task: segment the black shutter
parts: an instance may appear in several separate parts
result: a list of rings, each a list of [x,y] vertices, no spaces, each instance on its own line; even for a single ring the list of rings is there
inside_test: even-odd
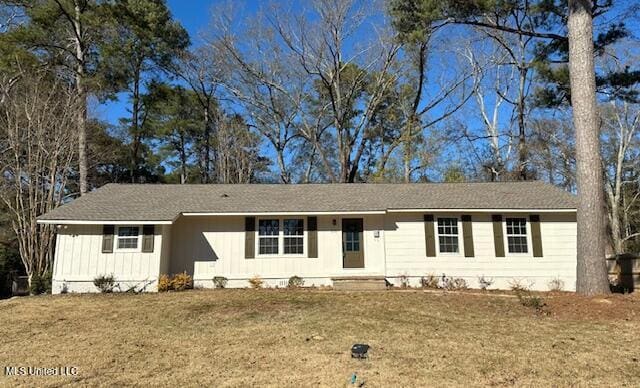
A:
[[[431,214],[425,214],[424,217],[425,242],[426,246],[426,257],[435,257],[436,255],[435,237],[434,226],[434,216]]]
[[[245,217],[245,259],[251,259],[255,258],[255,217]]]
[[[154,241],[155,229],[154,225],[143,225],[142,248],[142,252],[148,253],[153,252],[154,248]]]
[[[311,217],[307,217],[308,255],[309,258],[317,258],[318,256],[317,218],[317,217],[313,216],[309,216]]]
[[[113,251],[114,237],[114,233],[115,229],[114,225],[103,225],[103,230],[102,249],[102,253],[112,253]]]
[[[465,257],[474,257],[473,233],[472,232],[472,215],[461,215],[462,227],[463,235],[464,253]]]
[[[531,214],[530,217],[531,232],[532,236],[533,254],[534,257],[543,257],[543,252],[541,235],[540,224],[540,215]]]
[[[502,223],[502,215],[492,215],[494,237],[495,257],[505,257],[504,242],[504,237]]]

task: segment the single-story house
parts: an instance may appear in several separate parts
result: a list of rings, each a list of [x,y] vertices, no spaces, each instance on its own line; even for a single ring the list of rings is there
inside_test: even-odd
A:
[[[109,184],[39,217],[38,223],[57,225],[52,292],[96,292],[93,280],[96,276],[112,274],[122,286],[147,285],[147,290],[155,291],[159,275],[186,272],[193,276],[195,286],[212,287],[214,277],[228,278],[227,287],[247,287],[249,279],[259,275],[267,287],[285,286],[292,275],[303,277],[306,286],[332,285],[337,279],[352,278],[382,279],[397,285],[404,281],[417,286],[423,276],[431,275],[465,279],[470,287],[477,287],[480,278],[493,281],[492,288],[507,288],[516,281],[539,290],[546,290],[551,280],[561,280],[566,290],[574,290],[576,275],[576,197],[542,181],[495,183],[337,184],[164,185],[160,184]]]

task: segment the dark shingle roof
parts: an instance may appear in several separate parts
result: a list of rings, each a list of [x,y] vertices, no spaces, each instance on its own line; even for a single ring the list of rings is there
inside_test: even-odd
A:
[[[272,184],[226,185],[109,184],[95,191],[42,215],[39,220],[122,221],[170,221],[182,213],[340,212],[369,211],[382,211],[393,209],[576,209],[575,196],[553,186],[540,182],[525,182],[475,183],[360,184],[308,184],[290,185]]]

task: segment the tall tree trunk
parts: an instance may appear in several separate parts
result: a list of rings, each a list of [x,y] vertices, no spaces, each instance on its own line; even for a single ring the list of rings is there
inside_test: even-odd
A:
[[[519,136],[518,139],[518,156],[519,160],[518,165],[518,180],[527,180],[528,176],[527,175],[528,153],[526,145],[526,128],[525,117],[526,113],[525,110],[526,86],[527,68],[522,66],[519,70],[519,86],[517,107],[518,123]]]
[[[139,163],[138,158],[141,142],[141,138],[139,124],[140,105],[139,67],[138,67],[134,76],[132,106],[131,137],[132,135],[130,170],[131,183],[136,183],[138,179],[138,171]]]
[[[204,110],[204,148],[205,146],[204,155],[204,170],[202,173],[202,183],[210,183],[211,173],[211,160],[210,153],[211,147],[210,140],[211,134],[210,121],[210,113],[208,105]]]
[[[75,43],[77,65],[76,66],[76,88],[77,96],[80,102],[81,106],[78,110],[77,121],[78,143],[79,187],[81,196],[88,191],[87,183],[88,167],[86,148],[86,123],[87,113],[86,109],[87,103],[87,95],[84,84],[85,68],[85,54],[82,39],[83,33],[80,19],[81,15],[81,11],[79,1],[74,1],[74,11],[73,26],[75,30]]]
[[[594,60],[593,56],[592,5],[590,0],[569,0],[568,30],[569,44],[569,63],[573,120],[576,133],[576,156],[578,196],[579,201],[577,219],[577,292],[588,295],[610,293],[605,258],[603,191],[603,181],[599,142],[598,117],[597,113]]]
[[[187,182],[187,159],[186,146],[186,142],[184,134],[181,134],[180,137],[179,150],[180,156],[181,170],[181,174],[180,183],[182,184],[186,184]]]

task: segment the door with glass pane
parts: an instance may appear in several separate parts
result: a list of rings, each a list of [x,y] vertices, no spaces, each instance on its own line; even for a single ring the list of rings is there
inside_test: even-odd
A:
[[[363,230],[363,219],[343,219],[342,222],[343,258],[343,268],[364,268],[364,253]]]

